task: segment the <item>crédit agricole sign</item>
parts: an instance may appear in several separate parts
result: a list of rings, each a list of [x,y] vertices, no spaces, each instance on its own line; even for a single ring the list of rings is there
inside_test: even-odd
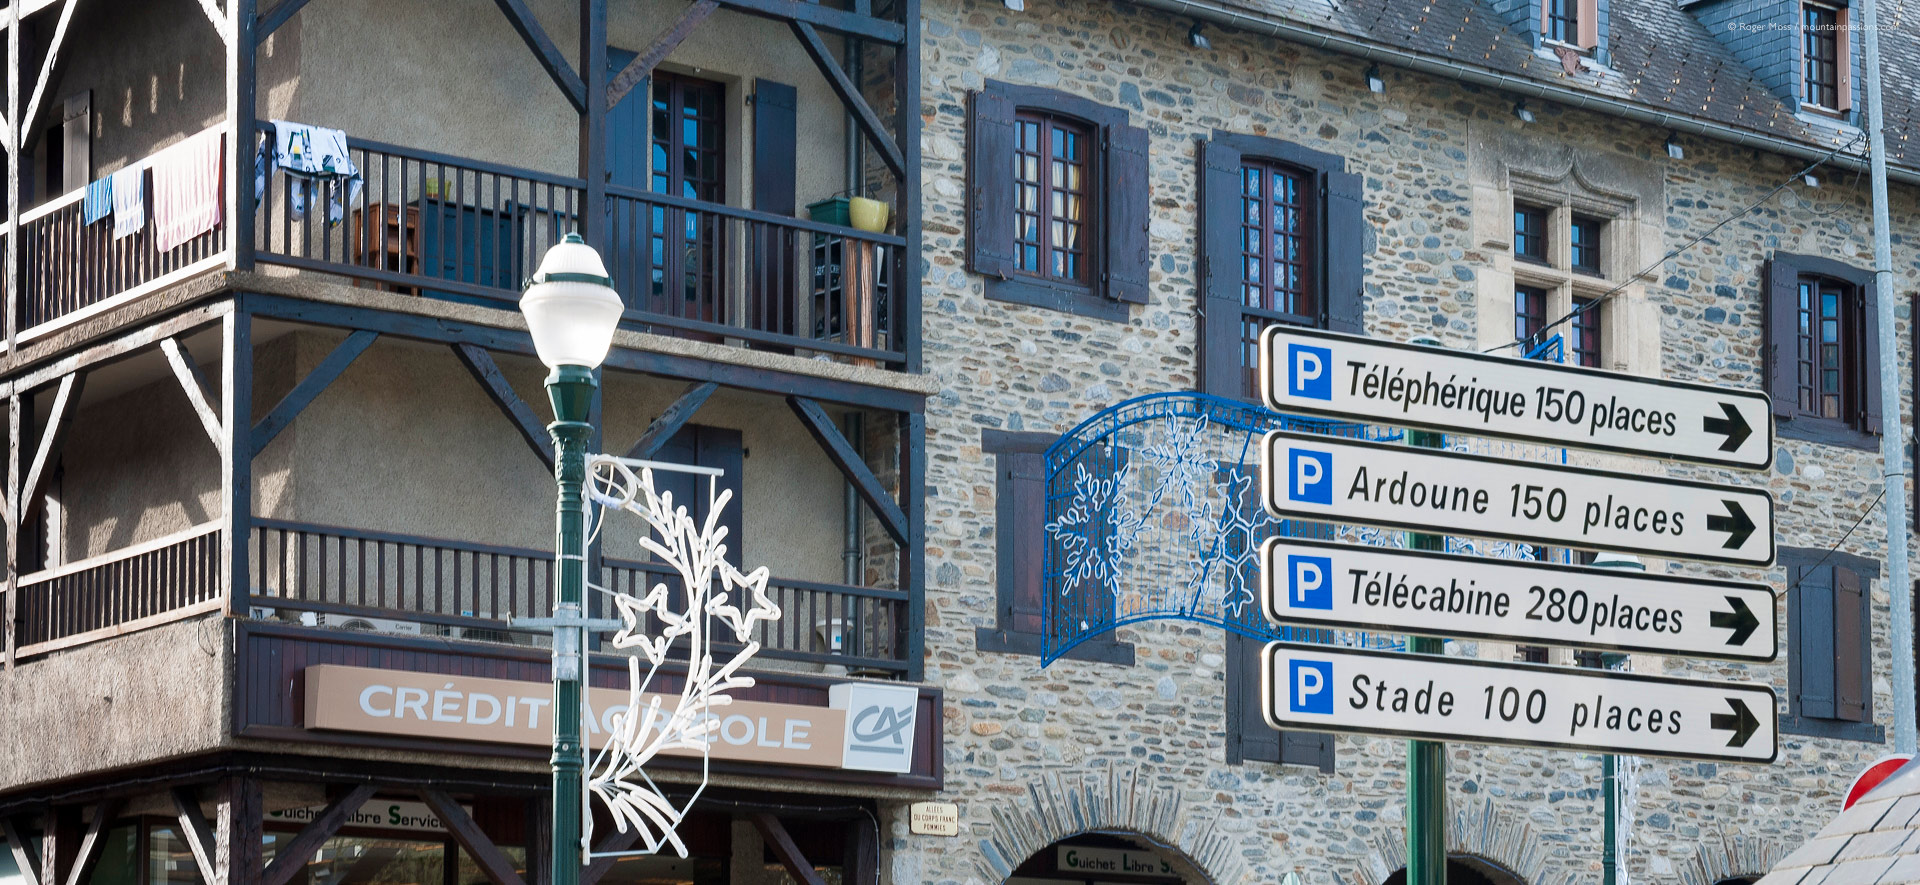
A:
[[[546,683],[317,664],[304,670],[306,728],[536,746],[552,744],[551,687]],[[719,721],[710,741],[711,759],[824,768],[902,772],[909,770],[918,697],[913,688],[857,683],[834,695],[835,706],[823,707],[743,701],[716,707],[709,714]],[[586,695],[585,737],[591,749],[601,747],[626,711],[630,693],[623,689],[591,688]],[[846,727],[850,718],[863,725],[882,723],[888,727]],[[689,750],[667,750],[668,755],[698,756]]]

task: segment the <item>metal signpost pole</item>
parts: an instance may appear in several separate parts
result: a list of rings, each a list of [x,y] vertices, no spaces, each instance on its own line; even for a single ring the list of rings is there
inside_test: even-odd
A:
[[[1445,789],[1445,744],[1440,741],[1408,741],[1408,885],[1446,885]],[[1410,535],[1410,547],[1417,550],[1446,551],[1446,541],[1443,535],[1417,533]],[[1416,653],[1443,654],[1445,641],[1435,637],[1409,636],[1409,651]],[[1409,444],[1416,447],[1441,448],[1444,444],[1444,435],[1423,431],[1409,432]]]
[[[1913,602],[1908,580],[1907,500],[1905,496],[1905,424],[1901,418],[1898,340],[1896,336],[1883,111],[1879,26],[1876,0],[1863,0],[1861,5],[1864,46],[1864,69],[1870,162],[1878,336],[1881,364],[1877,368],[1884,407],[1891,413],[1882,419],[1883,503],[1887,523],[1891,629],[1893,640],[1893,687],[1895,752],[1916,753],[1915,690],[1915,653],[1913,641]]]

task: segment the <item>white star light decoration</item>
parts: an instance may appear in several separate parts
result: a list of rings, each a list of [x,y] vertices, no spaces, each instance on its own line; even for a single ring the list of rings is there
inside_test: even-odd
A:
[[[588,460],[588,492],[593,504],[640,515],[650,528],[639,542],[655,559],[677,573],[677,586],[655,581],[643,596],[612,593],[623,626],[611,641],[615,649],[629,651],[629,701],[623,714],[615,714],[613,731],[588,768],[587,790],[607,807],[621,833],[635,827],[646,853],[670,846],[683,858],[688,854],[676,828],[706,786],[708,749],[721,720],[710,709],[731,704],[730,690],[754,686],[754,678],[737,672],[762,646],[753,637],[757,623],[778,620],[781,609],[765,594],[770,572],[763,566],[744,574],[726,559],[728,529],[718,521],[732,494],[725,489],[712,496],[704,525],[695,522],[684,503],[676,503],[671,492],[656,493],[651,468],[634,469],[627,460],[599,454]],[[673,750],[691,751],[702,756],[701,786],[679,804],[670,799],[644,769],[659,753]],[[670,659],[688,664],[679,695],[646,693],[653,679]],[[738,645],[738,649],[715,660],[716,640]],[[592,845],[592,814],[584,814],[584,844]]]

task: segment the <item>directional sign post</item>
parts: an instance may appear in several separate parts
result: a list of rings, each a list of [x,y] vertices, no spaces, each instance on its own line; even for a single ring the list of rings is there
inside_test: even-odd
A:
[[[1266,406],[1277,410],[1602,451],[1667,458],[1748,469],[1768,468],[1774,450],[1770,400],[1764,394],[1488,355],[1382,341],[1276,324],[1263,332],[1261,384]]]
[[[1268,508],[1275,516],[1497,538],[1706,561],[1769,566],[1775,559],[1773,507],[1771,493],[1680,480],[1409,448],[1284,431],[1270,431],[1264,441],[1262,488]]]
[[[1276,623],[1445,636],[1620,651],[1760,661],[1776,659],[1775,597],[1763,584],[1677,578],[1622,571],[1277,538],[1268,540],[1263,549],[1264,604],[1267,617]]]
[[[1762,685],[1730,684],[1424,655],[1329,648],[1325,646],[1276,642],[1262,650],[1262,711],[1273,728],[1385,735],[1412,739],[1504,744],[1591,752],[1766,763],[1777,757],[1776,698],[1771,688]]]

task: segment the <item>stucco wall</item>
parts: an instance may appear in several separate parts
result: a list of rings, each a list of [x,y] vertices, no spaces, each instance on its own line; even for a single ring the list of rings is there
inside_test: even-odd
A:
[[[1644,197],[1629,220],[1645,263],[1763,194],[1803,164],[1688,139],[1684,162],[1665,158],[1662,132],[1547,106],[1529,127],[1512,115],[1512,98],[1387,69],[1385,94],[1368,92],[1362,62],[1242,34],[1211,30],[1212,52],[1186,46],[1187,21],[1116,3],[1029,4],[1019,13],[999,3],[944,0],[923,7],[928,367],[944,388],[928,402],[928,679],[946,690],[946,799],[961,804],[961,838],[915,837],[896,825],[895,881],[996,882],[1023,857],[999,855],[1003,847],[1033,848],[1073,831],[1074,805],[1046,806],[1035,786],[1086,776],[1087,806],[1152,787],[1179,798],[1180,811],[1152,824],[1155,834],[1199,858],[1208,838],[1227,839],[1208,872],[1224,881],[1273,881],[1293,870],[1310,882],[1378,882],[1400,864],[1405,752],[1402,742],[1341,737],[1336,773],[1264,764],[1225,766],[1221,631],[1158,621],[1119,630],[1138,650],[1132,668],[1064,660],[1042,671],[1034,658],[977,651],[973,629],[994,624],[994,458],[979,449],[983,428],[1061,433],[1096,410],[1135,395],[1196,385],[1194,142],[1217,128],[1273,137],[1341,155],[1365,178],[1367,330],[1395,341],[1436,334],[1450,347],[1474,348],[1511,334],[1511,257],[1492,231],[1510,222],[1510,203],[1476,201],[1476,188],[1503,189],[1501,163],[1554,179],[1574,169],[1605,187]],[[989,301],[965,266],[965,94],[989,79],[1057,88],[1123,109],[1151,134],[1152,301],[1122,325]],[[1615,353],[1629,370],[1743,388],[1760,387],[1761,261],[1776,248],[1869,263],[1865,193],[1834,174],[1817,191],[1799,187],[1630,287],[1609,317],[1621,325]],[[1636,882],[1693,882],[1696,862],[1718,871],[1722,837],[1742,836],[1776,859],[1837,812],[1840,787],[1889,744],[1787,736],[1772,767],[1642,760],[1630,809],[1629,871]],[[1597,757],[1457,744],[1449,749],[1452,844],[1518,871],[1530,882],[1595,881],[1601,852]],[[1832,545],[1879,492],[1876,453],[1786,440],[1769,475],[1632,463],[1634,469],[1772,488],[1777,498],[1781,545]],[[1635,656],[1634,671],[1760,681],[1788,690],[1786,657],[1771,665],[1743,666]],[[1875,721],[1891,730],[1885,580],[1874,585]],[[1841,548],[1878,558],[1884,532],[1875,510]],[[1895,248],[1897,289],[1909,292],[1920,275],[1920,255],[1904,243]],[[1764,580],[1784,591],[1783,572],[1687,566],[1676,572]],[[1895,229],[1920,221],[1911,190],[1896,191]],[[1503,658],[1512,646],[1455,643],[1453,653]],[[1898,340],[1908,341],[1910,317],[1902,294]],[[1574,462],[1630,466],[1575,454]]]

